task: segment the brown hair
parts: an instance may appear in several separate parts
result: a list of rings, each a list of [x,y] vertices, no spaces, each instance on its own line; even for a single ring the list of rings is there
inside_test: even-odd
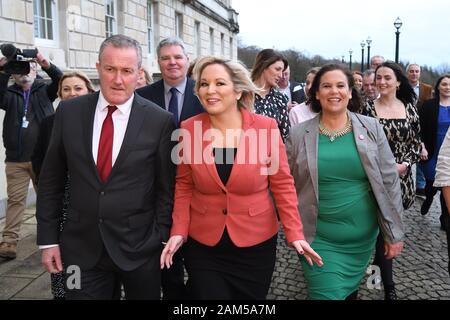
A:
[[[287,70],[288,64],[287,59],[280,53],[272,49],[264,49],[258,53],[256,57],[255,62],[252,68],[251,79],[255,81],[260,78],[265,69],[266,69],[271,65],[279,61],[282,61],[284,65],[283,71]]]

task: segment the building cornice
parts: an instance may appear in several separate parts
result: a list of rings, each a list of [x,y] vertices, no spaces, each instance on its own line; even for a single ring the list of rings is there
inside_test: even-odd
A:
[[[199,1],[197,0],[181,0],[183,4],[188,5],[199,12],[211,18],[211,19],[224,26],[232,32],[235,33],[239,33],[239,25],[237,20],[238,14],[233,8],[227,7],[222,3],[218,1],[214,1],[225,9],[228,13],[228,19],[226,19],[215,12]]]

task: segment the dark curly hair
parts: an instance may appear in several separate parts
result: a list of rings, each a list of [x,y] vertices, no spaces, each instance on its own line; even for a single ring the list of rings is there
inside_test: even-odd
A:
[[[352,74],[348,68],[344,65],[340,64],[327,64],[322,67],[317,73],[314,79],[308,95],[308,102],[310,105],[312,110],[317,113],[321,111],[322,107],[319,100],[316,99],[316,94],[319,89],[322,76],[326,73],[332,71],[338,70],[342,72],[346,76],[348,85],[352,92],[352,97],[349,101],[347,108],[350,111],[355,112],[359,112],[362,106],[362,102],[361,97],[359,93],[354,87],[354,82]]]
[[[400,66],[396,63],[392,61],[386,61],[377,67],[375,71],[375,83],[376,81],[376,76],[379,69],[383,67],[390,68],[394,72],[396,79],[401,83],[396,93],[396,97],[400,100],[406,105],[410,103],[414,104],[417,98],[417,96],[414,91],[414,90],[409,83],[408,79],[406,75]]]
[[[439,78],[436,83],[434,90],[435,91],[434,94],[435,98],[439,99],[440,97],[440,93],[439,86],[443,79],[448,78],[450,79],[450,72],[449,74],[445,74],[440,77]]]

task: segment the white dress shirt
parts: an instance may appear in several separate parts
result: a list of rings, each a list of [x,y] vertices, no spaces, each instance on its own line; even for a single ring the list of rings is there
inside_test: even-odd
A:
[[[112,118],[114,127],[114,132],[112,154],[112,165],[114,166],[116,160],[123,142],[131,110],[132,103],[134,98],[134,93],[123,105],[117,105],[117,110],[112,114]],[[108,112],[108,108],[109,104],[100,91],[98,103],[96,107],[93,126],[92,145],[92,153],[95,163],[97,163],[98,150],[102,126]]]
[[[114,130],[112,154],[112,165],[114,165],[122,145],[127,127],[134,95],[134,93],[123,105],[117,105],[117,110],[112,115]],[[92,141],[92,153],[95,163],[97,163],[97,159],[99,142],[103,123],[107,115],[109,104],[104,97],[101,91],[100,92],[96,108],[94,117]],[[43,245],[39,246],[39,249],[45,249],[58,246],[58,244],[52,244],[50,245]]]

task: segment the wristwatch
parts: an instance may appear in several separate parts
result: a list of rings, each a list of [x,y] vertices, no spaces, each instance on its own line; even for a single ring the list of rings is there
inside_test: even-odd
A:
[[[411,168],[409,167],[411,166],[409,162],[402,162],[402,164],[406,165],[407,168]]]

